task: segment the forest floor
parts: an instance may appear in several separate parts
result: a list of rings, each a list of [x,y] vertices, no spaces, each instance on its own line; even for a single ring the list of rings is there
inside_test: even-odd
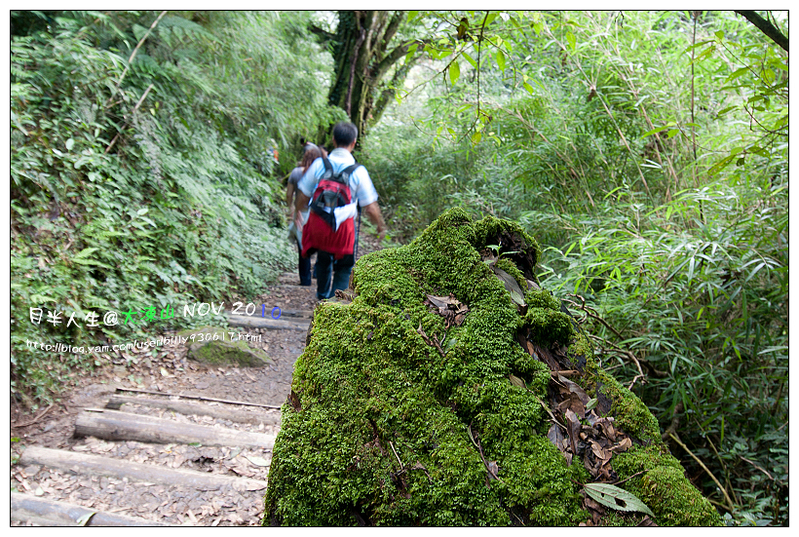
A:
[[[249,345],[263,349],[273,361],[265,367],[249,368],[231,366],[213,367],[201,364],[187,357],[188,347],[183,344],[164,345],[153,356],[151,351],[121,353],[116,362],[98,368],[64,393],[58,402],[32,413],[11,401],[11,436],[20,440],[12,445],[12,490],[24,495],[25,500],[37,498],[78,505],[91,510],[131,517],[141,523],[189,525],[259,525],[263,510],[263,497],[272,448],[245,447],[234,445],[209,446],[199,442],[149,442],[132,439],[76,435],[77,423],[82,414],[109,407],[110,397],[122,395],[166,401],[180,400],[237,414],[236,419],[206,415],[185,415],[172,409],[128,402],[119,410],[137,415],[250,433],[274,439],[280,427],[279,409],[288,396],[295,362],[304,349],[307,331],[302,329],[276,329],[236,327],[236,331],[257,338]],[[134,477],[79,471],[74,465],[58,468],[23,455],[32,446],[48,448],[58,455],[64,451],[153,465],[161,468],[187,470],[248,479],[244,486],[196,488],[185,484],[141,481]],[[285,273],[253,302],[309,315],[317,303],[315,295],[316,282],[310,287],[300,287],[297,273]],[[381,247],[375,237],[362,233],[358,257]],[[52,518],[26,519],[12,521],[14,525],[53,524]],[[234,401],[251,405],[231,404],[207,399]],[[16,496],[12,501],[12,516],[16,503],[24,496]]]

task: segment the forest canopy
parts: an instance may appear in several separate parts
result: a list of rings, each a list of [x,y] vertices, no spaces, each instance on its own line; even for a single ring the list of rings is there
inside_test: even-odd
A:
[[[85,322],[89,312],[162,310],[166,305],[257,294],[281,271],[290,269],[295,255],[286,237],[282,180],[300,159],[300,138],[328,144],[331,124],[347,118],[360,127],[356,158],[370,170],[389,229],[389,246],[407,243],[445,211],[456,206],[476,217],[491,216],[517,221],[542,247],[538,277],[594,336],[595,358],[648,406],[665,432],[662,439],[730,525],[788,524],[788,15],[787,11],[407,11],[312,12],[264,11],[12,11],[10,48],[11,390],[14,399],[34,408],[55,401],[70,379],[90,374],[104,359],[90,354],[44,355],[27,348],[28,339],[97,342],[179,328],[174,320],[109,325]]]

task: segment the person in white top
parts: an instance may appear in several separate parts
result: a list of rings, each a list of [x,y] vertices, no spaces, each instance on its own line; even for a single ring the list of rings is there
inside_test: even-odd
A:
[[[337,289],[345,290],[348,286],[350,274],[355,261],[353,251],[342,252],[332,243],[326,252],[325,244],[311,245],[303,245],[303,255],[310,255],[314,249],[317,253],[317,298],[321,300],[332,297]],[[359,166],[350,174],[349,185],[352,203],[356,203],[376,226],[381,241],[385,236],[386,228],[377,200],[378,196],[367,170],[364,166]],[[356,144],[358,131],[354,124],[347,122],[339,122],[334,126],[333,136],[336,147],[327,157],[335,173],[339,173],[356,162],[351,153]],[[301,213],[307,213],[309,204],[320,179],[325,174],[325,167],[322,159],[318,158],[310,165],[297,185],[295,220],[298,229],[302,224]],[[352,213],[349,218],[353,219],[356,213]],[[310,228],[303,233],[312,233]],[[331,271],[333,278],[331,286]]]

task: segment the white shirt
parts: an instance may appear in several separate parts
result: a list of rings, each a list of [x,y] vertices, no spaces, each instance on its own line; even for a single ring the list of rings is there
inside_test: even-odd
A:
[[[350,175],[349,185],[353,203],[357,202],[362,207],[369,205],[377,201],[378,196],[368,172],[364,166],[360,166]],[[308,168],[296,187],[311,199],[325,168],[322,158],[317,158]],[[339,173],[347,167],[355,163],[355,159],[350,152],[342,148],[336,148],[327,156],[332,166],[334,173]]]

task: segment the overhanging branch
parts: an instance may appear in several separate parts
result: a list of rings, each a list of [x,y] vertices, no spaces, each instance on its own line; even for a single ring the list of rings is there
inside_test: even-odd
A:
[[[748,20],[752,24],[788,53],[788,38],[776,27],[769,21],[760,16],[755,11],[739,10],[734,11]]]

